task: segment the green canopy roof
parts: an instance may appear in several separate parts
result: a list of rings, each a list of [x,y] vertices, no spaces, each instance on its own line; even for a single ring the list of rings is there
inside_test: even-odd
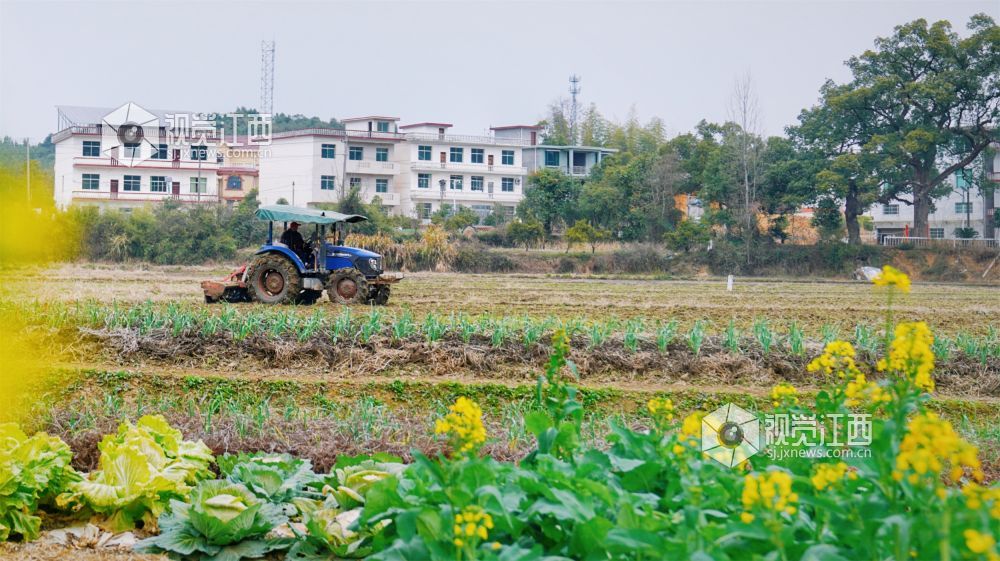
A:
[[[256,210],[255,216],[261,220],[280,222],[298,222],[304,224],[332,224],[340,222],[354,223],[367,220],[366,216],[356,215],[347,215],[332,211],[307,208],[276,204],[261,206]]]

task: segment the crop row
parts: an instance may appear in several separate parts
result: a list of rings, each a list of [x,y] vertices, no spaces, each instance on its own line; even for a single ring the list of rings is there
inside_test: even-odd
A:
[[[32,539],[39,534],[39,511],[89,519],[114,532],[140,527],[153,535],[138,544],[140,551],[164,552],[181,559],[230,560],[282,556],[295,561],[367,557],[372,561],[423,559],[431,561],[528,561],[578,559],[959,559],[996,558],[995,537],[1000,531],[1000,486],[989,486],[979,450],[928,407],[934,393],[932,335],[922,323],[896,325],[881,380],[871,381],[864,373],[872,371],[846,342],[834,341],[807,368],[824,384],[811,408],[788,383],[771,388],[774,413],[789,416],[803,431],[773,433],[768,453],[751,454],[749,435],[729,445],[727,423],[748,424],[745,412],[699,410],[681,419],[672,400],[656,396],[647,403],[645,430],[613,424],[603,446],[594,446],[582,431],[586,408],[578,388],[566,382],[570,340],[563,331],[552,334],[553,352],[522,421],[533,442],[532,451],[515,463],[482,455],[492,438],[482,408],[473,400],[461,396],[435,420],[434,431],[448,452],[431,458],[415,452],[409,465],[389,457],[340,457],[328,474],[317,473],[301,458],[270,453],[215,456],[203,442],[188,439],[161,416],[145,416],[100,440],[98,468],[85,474],[73,470],[67,444],[41,433],[29,437],[13,425],[0,425],[0,474],[9,493],[0,496],[0,538]]]
[[[683,343],[693,354],[699,354],[710,337],[730,352],[737,353],[753,347],[766,354],[779,349],[800,357],[807,354],[811,343],[823,346],[832,341],[842,339],[850,341],[862,352],[874,355],[886,344],[884,327],[859,323],[846,335],[834,324],[823,324],[816,334],[809,334],[795,321],[780,325],[765,317],[756,318],[749,329],[738,329],[735,319],[720,327],[706,320],[698,320],[683,330],[678,320],[651,320],[641,317],[594,320],[582,317],[568,318],[520,316],[514,317],[458,313],[440,314],[431,312],[419,317],[407,309],[394,314],[375,307],[359,312],[356,308],[344,307],[338,315],[316,310],[307,315],[287,308],[244,308],[224,304],[218,311],[176,304],[158,305],[148,302],[129,306],[86,303],[25,306],[21,311],[31,322],[59,328],[75,326],[109,330],[124,329],[136,330],[140,335],[159,332],[175,337],[196,335],[207,338],[225,334],[238,341],[253,337],[285,338],[304,342],[317,337],[329,338],[333,343],[355,341],[365,344],[375,337],[387,337],[393,340],[423,339],[431,343],[447,338],[467,343],[484,340],[497,348],[514,341],[529,347],[548,340],[553,332],[560,330],[589,349],[600,347],[610,341],[620,341],[625,350],[635,352],[644,344],[654,344],[662,353],[675,343]],[[953,337],[936,337],[933,344],[935,354],[944,362],[957,352],[985,363],[990,357],[1000,357],[1000,329],[990,324],[985,335],[976,336],[960,332]]]

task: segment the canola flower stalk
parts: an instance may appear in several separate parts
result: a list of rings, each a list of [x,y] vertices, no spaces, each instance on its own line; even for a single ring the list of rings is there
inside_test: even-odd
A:
[[[449,412],[444,418],[437,420],[435,427],[435,434],[447,435],[456,453],[461,454],[474,454],[485,443],[487,434],[482,421],[483,413],[481,408],[473,401],[465,397],[459,397],[453,405],[449,407]]]

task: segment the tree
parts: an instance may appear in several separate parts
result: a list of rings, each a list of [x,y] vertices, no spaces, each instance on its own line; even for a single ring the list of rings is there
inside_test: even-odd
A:
[[[711,237],[710,227],[705,222],[688,219],[680,222],[674,230],[667,232],[664,236],[664,240],[669,248],[676,251],[681,250],[687,253],[694,246],[708,242]]]
[[[542,169],[529,176],[523,199],[519,204],[518,213],[522,216],[533,218],[542,223],[546,235],[551,235],[554,225],[561,223],[567,223],[574,217],[576,210],[576,205],[580,190],[580,183],[574,179],[555,169]]]
[[[483,220],[484,225],[497,227],[505,225],[509,221],[506,209],[501,203],[494,203],[489,215],[486,216]]]
[[[854,79],[841,87],[829,85],[823,102],[850,116],[865,157],[858,162],[876,175],[880,181],[911,195],[914,212],[914,230],[920,235],[926,235],[932,202],[953,173],[968,166],[997,136],[996,126],[1000,118],[1000,27],[986,14],[972,16],[967,27],[972,34],[961,39],[946,20],[929,25],[923,18],[897,27],[890,37],[876,39],[875,48],[846,61]]]
[[[572,144],[571,137],[569,113],[570,113],[569,102],[566,98],[562,97],[550,104],[547,117],[538,123],[542,128],[540,136],[543,144],[556,145],[563,146]]]
[[[843,232],[844,222],[837,202],[835,199],[827,197],[820,200],[815,209],[811,223],[818,231],[819,235],[822,240],[829,241],[839,238]]]
[[[530,220],[526,221],[516,221],[511,223],[508,227],[508,236],[515,245],[523,244],[526,250],[531,246],[536,244],[544,238],[545,234],[542,224],[536,220]]]
[[[761,141],[759,131],[760,110],[751,75],[748,73],[736,80],[730,100],[730,121],[735,123],[734,137],[735,143],[733,153],[735,157],[742,194],[742,205],[737,214],[743,225],[748,264],[751,258],[751,242],[756,232],[757,195],[756,191],[760,173],[760,165],[764,145]]]
[[[585,220],[577,220],[573,226],[567,229],[565,236],[567,243],[567,247],[566,252],[568,253],[573,244],[580,243],[585,243],[591,245],[592,254],[596,252],[596,244],[600,241],[605,239],[609,236],[607,231],[593,226]]]
[[[441,208],[431,216],[432,223],[441,225],[448,231],[462,231],[466,228],[478,224],[480,218],[478,214],[467,206],[460,205],[455,208],[448,204],[444,204]]]

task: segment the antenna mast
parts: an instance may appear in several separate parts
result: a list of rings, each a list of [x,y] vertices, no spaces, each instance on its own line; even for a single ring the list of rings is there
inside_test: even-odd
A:
[[[578,140],[577,136],[578,108],[577,97],[581,90],[580,81],[581,83],[581,78],[577,75],[574,74],[569,77],[570,86],[569,90],[571,95],[570,131],[571,141],[572,144],[577,144]]]
[[[275,57],[275,41],[261,41],[261,73],[260,98],[258,112],[262,114],[273,114],[274,69]]]

